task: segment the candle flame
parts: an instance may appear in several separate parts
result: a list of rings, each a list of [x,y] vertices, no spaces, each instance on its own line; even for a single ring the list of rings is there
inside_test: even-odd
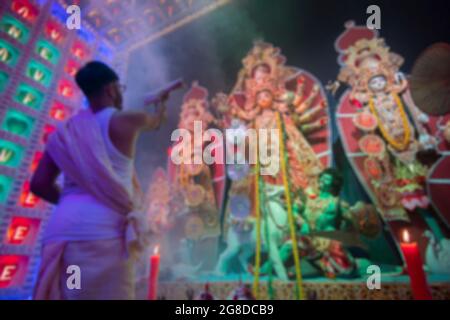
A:
[[[408,243],[410,242],[410,235],[407,229],[405,229],[404,231],[403,229],[402,239],[403,237],[403,242]]]
[[[159,244],[155,246],[154,249],[154,255],[158,255],[159,253]]]

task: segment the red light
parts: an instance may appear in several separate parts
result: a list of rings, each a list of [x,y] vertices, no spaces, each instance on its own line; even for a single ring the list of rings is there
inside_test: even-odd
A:
[[[12,4],[11,5],[11,10],[17,14],[17,15],[30,22],[34,22],[36,19],[38,15],[38,9],[34,6],[28,1],[24,0],[13,0]]]
[[[29,258],[25,256],[11,255],[4,255],[0,257],[0,288],[4,288],[19,285],[24,281],[26,272],[26,267],[28,263]]]
[[[72,85],[70,82],[65,80],[61,80],[58,86],[58,91],[61,95],[65,97],[70,98],[74,95],[74,90]]]
[[[86,48],[81,42],[77,41],[73,44],[73,45],[71,49],[71,53],[76,57],[81,60],[85,59],[86,58],[88,54],[88,50]]]
[[[47,22],[45,26],[45,34],[52,40],[57,43],[61,43],[63,41],[64,37],[63,31],[62,31],[60,26],[55,22],[51,20]]]
[[[70,76],[74,77],[79,68],[79,65],[72,60],[69,60],[65,67],[65,72],[69,74]]]
[[[11,282],[13,281],[14,277],[17,272],[19,268],[18,264],[12,263],[3,263],[5,264],[0,264],[0,288],[4,288],[10,286]]]
[[[20,203],[23,207],[30,208],[35,208],[39,201],[39,198],[33,194],[30,190],[30,182],[25,180],[20,198]]]
[[[30,168],[30,169],[33,173],[36,169],[43,155],[43,152],[39,151],[38,151],[34,153],[33,159]]]
[[[29,234],[31,227],[29,219],[25,218],[18,217],[14,217],[12,220],[7,233],[7,243],[12,244],[22,244],[26,239]]]
[[[67,109],[65,106],[58,102],[55,102],[51,108],[50,111],[50,116],[54,119],[60,121],[62,121],[66,119],[67,115]]]
[[[39,219],[23,217],[13,217],[9,226],[7,234],[6,243],[10,244],[19,245],[28,244],[33,243],[36,239],[38,229],[40,225],[40,221]]]
[[[57,129],[53,126],[48,124],[44,126],[44,132],[42,138],[42,140],[44,144],[47,143],[49,137],[51,133],[52,133]]]

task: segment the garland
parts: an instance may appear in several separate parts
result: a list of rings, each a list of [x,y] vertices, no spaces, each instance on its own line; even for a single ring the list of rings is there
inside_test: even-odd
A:
[[[373,97],[370,98],[369,102],[369,106],[372,113],[376,118],[378,123],[379,128],[383,137],[387,140],[389,144],[395,148],[396,150],[400,151],[404,150],[407,146],[410,140],[411,132],[409,125],[408,119],[402,102],[398,95],[394,92],[392,95],[396,103],[400,110],[400,114],[402,119],[402,125],[405,132],[404,136],[403,141],[399,142],[392,137],[390,135],[380,119],[374,105]]]
[[[268,252],[269,258],[271,255],[271,249],[269,233],[269,228],[268,219],[271,218],[271,212],[270,208],[267,204],[267,193],[266,195],[264,180],[260,179],[261,184],[260,188],[260,190],[262,186],[262,193],[264,197],[263,200],[263,207],[264,229],[264,234],[266,241]],[[268,276],[269,274],[268,283],[268,294],[269,300],[273,300],[274,299],[273,276],[273,266],[271,262],[269,265],[269,269]]]
[[[256,251],[255,258],[254,273],[253,292],[255,299],[259,299],[259,278],[260,272],[261,250],[261,228],[260,205],[259,182],[259,175],[260,167],[258,153],[259,155],[259,143],[257,138],[256,158],[256,162],[254,176],[254,206],[256,222]]]
[[[288,174],[285,147],[283,138],[284,134],[284,127],[282,123],[280,113],[277,113],[276,121],[278,129],[281,133],[279,136],[279,141],[281,156],[281,165],[283,182],[287,208],[290,231],[290,234],[292,242],[292,247],[295,265],[296,277],[296,290],[298,300],[303,300],[304,296],[302,284],[302,276],[300,266],[300,261],[297,243],[294,218],[293,213],[290,190],[289,187]]]

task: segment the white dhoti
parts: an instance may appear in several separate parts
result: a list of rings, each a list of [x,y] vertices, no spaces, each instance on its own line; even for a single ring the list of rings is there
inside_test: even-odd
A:
[[[72,190],[62,195],[60,201],[51,216],[44,235],[40,269],[34,293],[34,299],[88,299],[135,299],[135,286],[134,265],[136,254],[142,247],[147,235],[145,216],[135,209],[140,208],[141,192],[134,173],[133,185],[127,188],[115,171],[107,153],[101,130],[92,112],[87,110],[81,112],[50,136],[46,150],[64,174],[76,187],[79,192]],[[80,271],[80,288],[70,285],[77,271],[67,272],[69,265]]]
[[[42,253],[42,262],[35,293],[35,299],[42,300],[128,300],[135,298],[135,284],[134,268],[132,260],[124,258],[126,245],[122,239],[69,242],[52,242],[43,246]],[[80,288],[72,288],[69,277],[74,273],[67,273],[68,267],[73,265],[78,266],[80,271]]]

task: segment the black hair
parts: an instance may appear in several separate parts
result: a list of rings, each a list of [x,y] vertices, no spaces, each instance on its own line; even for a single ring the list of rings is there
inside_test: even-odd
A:
[[[100,93],[104,86],[119,80],[117,73],[107,65],[99,61],[91,61],[81,68],[76,74],[75,79],[78,86],[82,90],[86,97],[92,97],[97,95]]]
[[[323,175],[327,174],[332,176],[333,180],[331,187],[331,193],[335,196],[339,195],[340,192],[342,187],[343,182],[343,178],[340,172],[337,170],[333,168],[327,168],[321,172],[319,177],[323,176]]]

